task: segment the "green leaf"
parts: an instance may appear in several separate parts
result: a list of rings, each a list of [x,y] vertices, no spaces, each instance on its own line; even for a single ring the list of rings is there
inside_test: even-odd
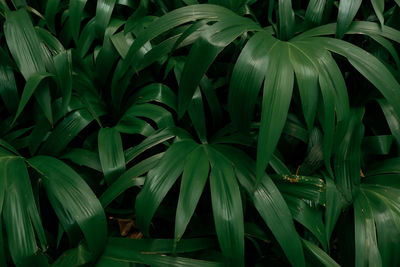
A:
[[[6,260],[5,248],[6,244],[4,243],[6,243],[3,236],[3,232],[4,231],[0,232],[0,263],[2,266],[6,266],[7,265]],[[0,202],[2,202],[3,201],[3,197],[4,191],[0,191]],[[2,230],[3,228],[3,223],[1,219],[0,221],[0,226]],[[4,186],[3,189],[0,189],[1,190],[5,190]],[[1,204],[2,206],[2,203]]]
[[[376,155],[388,155],[390,152],[392,145],[392,139],[393,141],[392,135],[378,135],[374,136],[370,136],[364,137],[362,144],[362,146],[367,152],[365,153]]]
[[[135,207],[137,214],[137,226],[148,236],[151,220],[161,202],[182,172],[184,167],[186,156],[198,145],[190,139],[174,143],[167,151],[157,166],[148,173],[144,186],[137,197]]]
[[[284,196],[284,197],[287,204],[291,212],[294,219],[300,223],[312,233],[318,240],[321,244],[325,251],[327,248],[327,243],[326,239],[325,228],[322,219],[322,211],[315,207],[311,207],[311,206],[301,199],[288,195]]]
[[[53,114],[51,102],[51,97],[50,88],[48,84],[43,84],[43,86],[40,86],[35,92],[35,98],[43,112],[46,119],[49,121],[50,125],[53,125]]]
[[[307,8],[305,16],[306,20],[308,20],[312,22],[317,24],[321,24],[325,8],[326,4],[326,0],[311,0],[308,5]]]
[[[364,127],[362,123],[363,112],[359,109],[353,110],[351,118],[345,135],[334,158],[335,175],[338,188],[344,196],[346,201],[351,202],[356,189],[360,182],[360,174],[361,142],[364,135]]]
[[[20,9],[16,11],[8,12],[6,21],[4,24],[4,33],[8,47],[19,69],[26,80],[28,80],[35,72],[45,72],[45,67],[44,58],[39,39],[34,28],[31,20],[26,10],[24,9]]]
[[[135,103],[144,103],[153,101],[156,102],[164,104],[176,111],[176,96],[175,94],[170,88],[163,84],[158,83],[154,83],[144,87],[134,94]]]
[[[313,127],[318,105],[319,95],[319,87],[318,78],[319,76],[317,71],[308,57],[305,53],[296,47],[290,49],[290,58],[296,77],[297,84],[299,89],[303,113],[306,121],[307,127],[310,132]]]
[[[397,241],[400,236],[400,214],[397,206],[393,205],[395,200],[391,195],[398,195],[398,190],[395,189],[389,186],[384,186],[381,183],[377,186],[382,186],[379,190],[373,187],[365,186],[364,189],[369,189],[364,191],[365,195],[369,198],[369,203],[372,207],[374,219],[377,231],[378,243],[379,252],[380,252],[382,260],[382,266],[392,266],[397,265],[400,261],[399,255],[395,252],[399,250],[400,245]],[[385,190],[391,193],[390,194],[386,194]]]
[[[94,258],[103,250],[106,242],[107,230],[106,218],[102,206],[90,188],[78,174],[66,164],[54,158],[45,156],[37,156],[28,161],[31,166],[39,173],[42,178],[42,182],[53,208],[65,230],[67,231],[71,228],[73,224],[77,223],[81,229]]]
[[[256,188],[254,187],[255,181],[255,162],[242,152],[241,151],[231,147],[218,145],[218,150],[221,151],[233,161],[235,169],[235,173],[241,185],[244,187],[251,198],[255,207],[275,237],[293,266],[305,266],[305,261],[300,238],[294,226],[293,219],[289,209],[281,194],[269,176],[266,173]]]
[[[338,12],[336,36],[341,39],[345,33],[348,29],[362,3],[362,0],[341,0],[339,6],[339,10]]]
[[[376,162],[367,168],[367,175],[370,176],[378,175],[383,174],[391,174],[400,173],[400,157],[395,157],[397,158],[392,158]]]
[[[88,248],[85,244],[81,243],[76,247],[75,248],[64,251],[62,255],[50,266],[55,267],[61,267],[78,266],[85,265],[89,264],[92,258],[92,254],[90,252]]]
[[[233,122],[239,129],[244,130],[248,129],[253,118],[255,105],[262,83],[264,79],[269,58],[269,52],[278,41],[267,34],[263,32],[254,34],[243,49],[234,67],[230,83],[228,98],[228,108]]]
[[[373,22],[363,21],[353,21],[346,33],[347,34],[355,34],[374,35],[378,35],[389,39],[395,41],[399,43],[400,39],[399,31],[391,27],[384,25],[383,26]],[[336,29],[336,23],[332,23],[313,28],[301,34],[299,34],[291,40],[298,40],[310,37],[325,35],[330,35],[335,33]]]
[[[286,41],[293,37],[294,31],[295,19],[294,12],[292,8],[292,0],[279,0],[278,10],[279,12],[279,36],[281,40]]]
[[[179,84],[178,97],[178,116],[182,117],[187,109],[195,91],[207,70],[220,52],[229,44],[244,32],[259,29],[252,21],[245,19],[235,18],[235,20],[232,19],[215,23],[214,25],[209,27],[204,33],[194,44],[185,62],[185,66],[183,70]]]
[[[341,200],[341,196],[334,182],[331,178],[326,177],[325,179],[326,183],[326,197],[325,222],[326,236],[326,240],[328,241],[328,245],[329,247],[331,237],[336,224],[340,215],[343,204]]]
[[[124,118],[118,122],[118,123],[114,128],[118,131],[122,133],[133,134],[139,134],[147,137],[154,133],[155,131],[151,124],[150,124],[144,120],[136,117],[131,117],[127,119]]]
[[[200,146],[190,153],[187,158],[185,164],[180,189],[178,204],[176,212],[175,227],[175,240],[180,241],[193,214],[198,203],[207,181],[210,167],[208,158],[204,146]]]
[[[267,78],[264,84],[263,101],[262,106],[260,128],[257,149],[257,160],[256,173],[257,181],[260,181],[271,158],[274,152],[284,127],[288,112],[291,99],[294,81],[294,73],[289,58],[289,49],[286,43],[280,42],[270,51],[271,57],[269,63],[268,62]]]
[[[9,143],[2,139],[0,139],[0,146],[1,148],[5,148],[7,152],[7,153],[11,152],[15,155],[19,155],[18,151],[12,146]]]
[[[374,222],[373,213],[368,199],[365,194],[361,191],[359,191],[355,198],[354,203],[355,236],[355,247],[356,251],[355,258],[355,266],[362,266],[371,264],[375,266],[382,266],[381,257],[380,253],[378,249],[377,244],[376,227]]]
[[[122,263],[126,262],[147,264],[153,266],[186,266],[190,267],[201,266],[207,267],[210,266],[222,266],[222,264],[215,262],[179,257],[168,256],[164,253],[171,253],[173,246],[173,239],[137,239],[115,238],[110,238],[104,253],[96,266],[121,266]],[[197,238],[195,239],[185,239],[176,247],[177,252],[190,252],[205,249],[214,246],[214,239]]]
[[[76,44],[78,40],[80,30],[80,26],[83,14],[84,8],[86,4],[87,0],[70,0],[69,3],[69,9],[68,7],[69,13],[69,20],[71,32],[73,38]]]
[[[137,53],[142,46],[149,41],[150,41],[159,35],[177,26],[200,19],[211,19],[215,21],[232,17],[237,18],[237,15],[228,9],[223,7],[214,5],[203,4],[201,5],[191,5],[174,10],[168,13],[156,20],[144,31],[140,34],[135,42],[130,48],[125,60],[123,69],[121,70],[123,75],[131,64],[136,64],[137,57]]]
[[[79,54],[82,58],[87,54],[96,36],[95,31],[95,20],[93,17],[85,26],[82,31],[79,37],[79,40],[74,42],[77,42],[77,50]]]
[[[264,178],[254,192],[252,196],[255,206],[268,226],[277,238],[279,243],[292,264],[298,266],[304,266],[304,258],[300,242],[292,221],[290,220],[291,216],[286,204],[275,186],[269,177],[264,177]],[[281,222],[286,221],[286,224]]]
[[[96,15],[95,19],[96,27],[97,34],[102,37],[110,21],[111,17],[116,1],[117,0],[98,0],[97,2],[96,11]]]
[[[232,165],[228,160],[217,151],[211,148],[207,148],[207,152],[210,158],[211,170],[210,177],[211,197],[215,226],[219,242],[221,249],[229,264],[229,265],[244,266],[244,229],[242,203],[239,188]]]
[[[379,103],[384,114],[388,125],[394,138],[396,139],[397,145],[399,148],[400,146],[400,119],[399,115],[395,111],[393,107],[389,104],[387,100],[383,99],[379,99],[378,102]]]
[[[44,16],[46,20],[46,23],[51,32],[55,33],[55,17],[57,13],[57,10],[59,6],[60,2],[60,0],[49,0],[47,2]]]
[[[66,111],[70,101],[72,93],[72,61],[71,50],[67,50],[69,51],[64,51],[54,56],[54,65],[56,70],[57,76],[57,82],[62,94],[62,110]]]
[[[118,53],[114,47],[110,38],[125,22],[125,21],[115,18],[110,20],[109,24],[106,28],[104,34],[104,38],[103,43],[100,50],[95,58],[95,67],[96,75],[101,82],[106,82],[110,72],[113,67],[114,63],[118,60]]]
[[[11,67],[7,67],[2,65],[0,65],[0,95],[7,110],[12,114],[16,112],[18,106],[19,100],[19,98],[16,84],[13,71]]]
[[[118,123],[118,127],[124,127],[124,125],[128,125],[136,118],[146,118],[151,120],[155,122],[159,129],[166,128],[174,125],[174,121],[172,115],[169,111],[162,107],[154,104],[146,103],[141,104],[133,104],[124,114]]]
[[[99,155],[96,153],[86,149],[76,148],[74,148],[69,151],[61,156],[60,158],[63,159],[67,159],[80,166],[85,166],[95,170],[101,172],[102,170],[100,162]]]
[[[392,42],[381,36],[380,35],[376,35],[370,34],[369,36],[375,41],[387,50],[393,58],[398,69],[400,68],[400,60],[399,55]]]
[[[123,151],[122,140],[119,132],[113,128],[101,128],[98,134],[98,148],[100,161],[106,182],[109,184],[113,183],[125,170],[125,160]]]
[[[314,39],[323,45],[328,49],[334,52],[347,57],[350,63],[368,80],[377,88],[393,107],[396,111],[400,113],[400,107],[398,104],[400,100],[400,93],[399,95],[400,86],[393,76],[384,65],[381,61],[364,50],[347,42],[335,39],[318,37]]]
[[[306,254],[310,255],[310,261],[313,267],[314,266],[324,266],[339,267],[340,265],[335,262],[332,258],[316,245],[315,244],[304,239],[302,240],[306,253]]]
[[[54,75],[49,73],[44,73],[38,72],[40,73],[35,73],[30,76],[25,85],[18,107],[16,114],[12,123],[13,125],[25,107],[31,97],[39,86],[40,83],[45,79],[52,76]]]
[[[205,76],[201,81],[201,88],[204,95],[210,111],[212,115],[212,124],[214,129],[218,128],[222,119],[222,108],[217,96],[216,89],[213,84],[212,81]]]
[[[36,27],[35,29],[38,36],[44,45],[48,50],[52,52],[51,54],[64,52],[66,50],[65,49],[59,40],[48,31],[42,28]]]
[[[94,119],[87,110],[81,109],[73,112],[66,116],[54,129],[45,142],[40,150],[40,154],[56,155],[60,154],[75,137]]]
[[[139,144],[126,150],[125,155],[126,163],[128,163],[134,159],[142,153],[147,150],[170,139],[175,137],[176,136],[176,132],[175,128],[166,128],[158,131],[148,137]]]
[[[140,176],[146,173],[150,170],[157,166],[158,163],[162,157],[164,153],[160,153],[146,159],[142,161],[123,173],[114,183],[110,185],[104,193],[100,196],[100,201],[104,207],[108,206],[112,201],[122,193],[129,188],[136,186],[142,186],[144,183],[144,178]]]
[[[384,0],[371,0],[372,5],[376,15],[377,16],[379,21],[382,26],[384,25],[384,13],[383,15],[385,2]]]
[[[23,159],[15,156],[9,156],[0,160],[0,182],[2,185],[4,195],[0,200],[3,204],[3,218],[8,241],[8,247],[14,263],[18,266],[27,266],[31,261],[35,254],[39,253],[39,248],[36,243],[36,235],[40,241],[42,249],[46,251],[46,240],[44,230],[39,215],[32,189],[31,183],[26,166]]]
[[[281,192],[298,198],[303,199],[309,200],[317,204],[325,203],[325,184],[323,180],[319,178],[315,177],[295,175],[280,175],[278,176],[274,176],[272,177],[278,188]]]
[[[234,11],[236,11],[245,4],[246,1],[244,0],[209,0],[208,2],[211,4],[215,4],[219,5],[224,6]]]
[[[207,140],[206,117],[204,108],[204,104],[202,94],[200,88],[198,88],[195,92],[189,106],[188,112],[194,127],[200,140],[203,144],[207,142]]]

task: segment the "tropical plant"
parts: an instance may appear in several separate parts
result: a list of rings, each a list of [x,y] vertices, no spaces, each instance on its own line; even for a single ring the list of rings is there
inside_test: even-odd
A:
[[[400,39],[400,2],[379,0],[364,1],[344,0],[277,1],[237,0],[148,0],[48,1],[0,0],[0,21],[4,30],[0,34],[0,117],[0,266],[134,266],[144,264],[153,266],[259,266],[279,264],[298,266],[314,265],[331,266],[396,266],[400,264],[400,157],[400,60],[398,54]]]

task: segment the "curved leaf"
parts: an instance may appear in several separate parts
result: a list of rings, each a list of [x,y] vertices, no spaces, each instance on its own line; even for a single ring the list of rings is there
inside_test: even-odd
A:
[[[25,107],[31,97],[32,96],[39,85],[44,79],[53,75],[49,73],[35,73],[30,76],[30,77],[26,83],[18,107],[16,114],[12,123],[13,125]]]
[[[27,266],[32,260],[35,254],[39,253],[39,248],[36,243],[36,234],[40,241],[42,249],[46,251],[46,239],[43,227],[39,215],[32,189],[31,183],[26,166],[22,158],[13,156],[0,159],[0,180],[2,192],[0,200],[3,210],[2,214],[7,235],[9,250],[14,263],[18,266]]]
[[[174,143],[166,152],[158,165],[148,173],[144,186],[137,197],[135,207],[137,214],[137,226],[148,236],[151,220],[158,207],[165,196],[182,172],[184,167],[185,162],[187,155],[198,145],[190,139]]]
[[[96,11],[96,15],[95,20],[97,33],[99,36],[103,36],[106,29],[110,21],[111,17],[116,1],[117,0],[98,0],[97,2]]]
[[[193,214],[198,203],[208,178],[209,170],[209,161],[204,146],[200,146],[189,154],[186,160],[183,172],[176,215],[175,224],[175,240],[180,241]]]
[[[6,21],[4,24],[4,34],[6,38],[7,44],[16,63],[26,81],[36,72],[45,72],[45,68],[44,57],[41,48],[40,42],[27,11],[24,9],[20,9],[16,11],[8,12]]]
[[[269,52],[278,41],[267,34],[263,32],[254,34],[243,49],[234,67],[230,83],[228,99],[228,107],[233,122],[240,130],[247,130],[253,117],[254,109],[259,91],[265,76],[269,59]]]
[[[336,35],[338,38],[342,38],[344,34],[348,29],[362,3],[362,0],[341,0],[339,6],[338,18],[337,21],[338,21],[337,26]]]
[[[31,166],[39,173],[42,178],[42,182],[53,208],[65,230],[71,229],[71,224],[77,223],[81,229],[93,256],[96,257],[103,249],[106,243],[107,227],[105,215],[102,206],[90,188],[78,174],[66,164],[54,158],[45,156],[37,156],[28,161]]]
[[[290,39],[293,36],[294,32],[294,25],[295,23],[294,12],[292,8],[292,0],[279,0],[278,10],[279,12],[279,35],[280,39],[285,41]]]
[[[134,166],[125,172],[112,184],[111,184],[101,196],[100,201],[104,207],[108,206],[111,202],[123,192],[129,188],[135,186],[142,186],[144,183],[144,178],[138,176],[145,174],[150,170],[157,166],[158,163],[162,157],[164,153],[159,153],[144,160]]]
[[[271,56],[269,63],[268,62],[267,78],[264,84],[263,101],[262,106],[260,128],[257,149],[257,162],[256,171],[257,183],[261,179],[270,160],[274,152],[284,127],[288,112],[291,99],[294,81],[294,74],[292,66],[289,59],[289,48],[285,43],[281,42],[276,45],[270,52]]]
[[[113,183],[117,178],[121,174],[125,171],[125,160],[123,151],[122,140],[119,132],[113,128],[101,128],[98,134],[98,145],[99,157],[106,182],[109,184]]]
[[[219,242],[221,249],[229,264],[239,266],[244,266],[244,229],[242,203],[239,188],[232,165],[228,160],[217,151],[211,148],[207,148],[207,152],[210,158],[211,170],[210,177],[211,197],[215,226]]]

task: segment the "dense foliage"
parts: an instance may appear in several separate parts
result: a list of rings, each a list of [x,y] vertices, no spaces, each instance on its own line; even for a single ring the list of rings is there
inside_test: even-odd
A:
[[[257,0],[69,0],[0,0],[0,132],[0,266],[133,266],[144,264],[153,266],[263,266],[268,265],[319,266],[400,266],[400,60],[398,55],[400,39],[400,1],[384,0]]]

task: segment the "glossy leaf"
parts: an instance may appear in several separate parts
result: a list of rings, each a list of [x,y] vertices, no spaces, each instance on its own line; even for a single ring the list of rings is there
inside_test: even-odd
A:
[[[330,243],[330,239],[336,224],[340,215],[341,211],[343,205],[340,193],[337,188],[334,182],[331,178],[327,178],[325,179],[326,183],[326,204],[325,217],[326,239],[329,245]]]
[[[69,5],[69,16],[70,16],[69,20],[71,31],[72,36],[76,43],[78,41],[78,37],[79,35],[81,22],[85,5],[86,5],[87,0],[70,0]]]
[[[311,0],[308,5],[307,8],[305,16],[307,20],[308,20],[317,24],[319,24],[321,23],[324,11],[325,10],[326,0]]]
[[[43,145],[40,150],[41,155],[42,154],[57,155],[61,153],[70,142],[93,120],[93,118],[88,111],[81,109],[83,110],[78,110],[71,113],[67,116],[56,126]]]
[[[85,166],[93,169],[98,171],[102,171],[99,156],[97,153],[84,149],[76,148],[74,148],[61,156],[62,159],[66,159],[70,160],[76,164],[80,165],[81,166]]]
[[[278,41],[270,36],[262,32],[256,34],[251,38],[243,49],[234,67],[230,84],[228,99],[229,110],[233,123],[242,130],[247,130],[253,117],[254,109],[261,86],[264,79],[269,58],[269,52]]]
[[[66,51],[60,53],[54,57],[54,65],[56,69],[58,85],[62,92],[63,110],[66,110],[71,98],[72,92],[72,60],[71,51]]]
[[[19,10],[8,13],[6,21],[4,25],[4,33],[6,38],[7,44],[16,63],[26,81],[36,72],[44,72],[45,70],[44,58],[42,52],[39,40],[30,18],[26,10],[24,9],[19,9]]]
[[[105,30],[108,25],[116,2],[116,0],[99,0],[97,1],[96,14],[95,20],[96,22],[96,27],[97,33],[101,36],[104,34]]]
[[[255,188],[255,163],[249,157],[239,150],[230,147],[218,145],[218,150],[221,151],[231,159],[235,165],[235,173],[240,183],[246,190],[253,202],[255,207],[279,243],[292,265],[301,266],[305,266],[304,256],[300,239],[295,229],[292,216],[286,203],[278,189],[269,176],[265,174],[261,182]]]
[[[280,39],[285,41],[290,39],[293,35],[294,31],[294,26],[295,22],[294,13],[292,7],[292,1],[290,0],[280,0],[278,1],[279,21],[279,35]]]
[[[31,260],[35,254],[39,253],[39,248],[36,242],[36,236],[40,240],[42,249],[46,250],[46,238],[32,190],[31,183],[26,166],[22,158],[11,156],[0,158],[0,167],[1,171],[0,180],[3,190],[3,195],[1,199],[3,210],[2,214],[7,235],[9,249],[14,263],[19,266],[27,265]]]
[[[348,29],[357,12],[360,7],[362,0],[341,0],[339,5],[338,20],[337,18],[338,23],[336,33],[337,38],[342,38],[344,34]]]
[[[301,241],[303,241],[304,247],[308,254],[313,257],[312,263],[313,262],[317,262],[313,264],[317,264],[317,263],[321,266],[328,266],[337,267],[341,266],[337,263],[327,254],[316,245],[315,244],[304,239]]]
[[[25,107],[31,97],[38,88],[39,85],[44,79],[53,75],[49,73],[36,73],[32,75],[31,75],[26,84],[23,91],[20,102],[19,101],[18,107],[13,123],[15,122]]]
[[[136,186],[142,186],[144,183],[144,178],[139,176],[146,174],[150,170],[157,166],[158,163],[162,157],[164,153],[159,153],[144,160],[134,166],[123,173],[114,183],[110,185],[104,193],[100,196],[100,201],[104,207],[108,206],[114,199],[122,193],[129,188]]]
[[[125,171],[125,160],[123,150],[122,141],[120,133],[113,128],[103,128],[99,130],[98,139],[98,148],[100,161],[104,176],[108,184],[110,184],[115,181],[117,177]]]
[[[191,49],[185,64],[179,84],[178,103],[178,113],[179,117],[182,117],[190,102],[196,89],[207,70],[220,52],[230,43],[243,33],[252,29],[256,30],[259,27],[250,21],[242,19],[230,20],[218,22],[206,30],[203,36],[197,40]]]
[[[162,143],[176,136],[176,129],[174,128],[167,128],[159,130],[152,135],[148,137],[139,144],[133,147],[126,150],[125,153],[125,158],[127,163],[131,161],[148,149],[152,148],[154,146]]]
[[[15,113],[17,109],[19,101],[19,98],[16,84],[13,71],[12,68],[0,65],[0,95],[2,99],[5,106],[10,113]]]
[[[175,222],[175,240],[180,241],[193,214],[198,203],[208,178],[209,170],[209,161],[204,146],[200,146],[189,154],[186,160],[183,172],[178,203]]]
[[[262,110],[259,136],[257,148],[257,163],[256,172],[257,180],[259,182],[271,158],[283,129],[288,112],[293,89],[294,77],[293,69],[289,60],[289,47],[283,42],[278,44],[270,51],[271,57],[268,66],[267,76],[268,76],[264,84]]]
[[[339,147],[336,155],[334,159],[336,182],[338,188],[343,194],[346,201],[351,202],[357,186],[360,182],[360,164],[361,142],[364,132],[364,128],[361,122],[363,114],[361,110],[354,110],[345,135]]]
[[[220,246],[223,253],[229,263],[239,266],[244,266],[244,236],[243,213],[239,188],[236,180],[234,171],[229,161],[216,151],[212,149],[207,149],[210,159],[211,168],[210,177],[211,196],[214,220],[217,234]]]
[[[168,256],[163,254],[172,252],[173,240],[169,239],[134,239],[110,238],[105,251],[97,266],[113,266],[109,264],[120,264],[124,262],[148,264],[154,266],[206,266],[222,266],[222,264],[215,262],[179,257]],[[190,239],[184,240],[176,247],[177,252],[189,252],[212,247],[214,243],[213,240],[199,238],[197,239]]]
[[[381,25],[384,25],[384,13],[383,15],[385,2],[384,0],[371,0],[371,3],[375,12],[376,16],[377,16],[379,21]]]
[[[174,143],[166,152],[158,165],[148,173],[145,184],[143,188],[137,197],[135,207],[138,216],[137,223],[138,227],[146,234],[148,234],[151,220],[158,207],[165,196],[182,172],[187,155],[198,145],[191,140],[185,140],[183,141]]]
[[[381,260],[381,256],[377,246],[376,225],[375,227],[372,210],[369,204],[369,201],[366,197],[362,191],[360,191],[354,201],[354,209],[355,231],[355,236],[356,260],[355,264],[358,266],[364,265],[369,263],[378,266],[382,266]]]
[[[106,220],[104,212],[100,203],[90,188],[79,175],[66,164],[54,158],[45,156],[38,156],[29,160],[29,164],[39,173],[42,178],[42,182],[53,208],[65,230],[68,231],[74,223],[77,223],[81,229],[88,245],[94,256],[98,255],[105,246],[107,230],[106,225]]]

